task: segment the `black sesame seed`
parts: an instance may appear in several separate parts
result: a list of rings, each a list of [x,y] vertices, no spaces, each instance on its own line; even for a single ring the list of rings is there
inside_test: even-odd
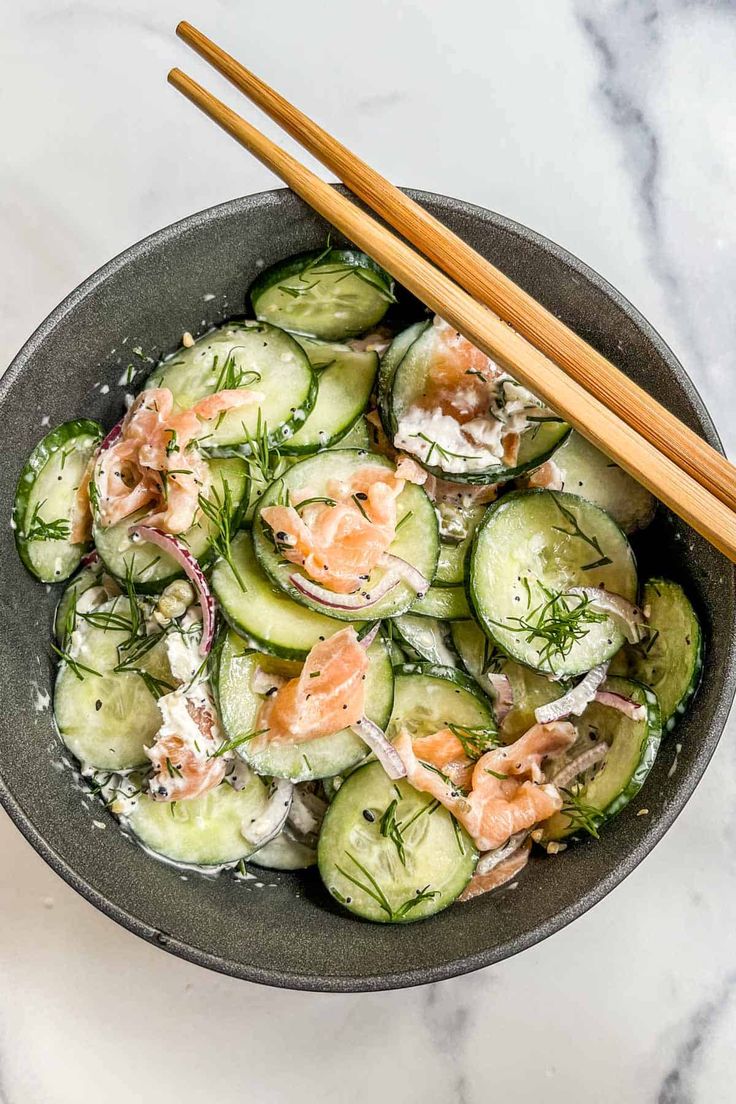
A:
[[[368,809],[364,809],[362,814],[366,821],[370,823],[375,822],[375,816],[372,811]]]

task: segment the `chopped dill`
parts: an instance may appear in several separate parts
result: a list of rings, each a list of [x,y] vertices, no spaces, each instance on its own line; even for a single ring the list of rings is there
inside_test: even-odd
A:
[[[40,518],[39,513],[47,500],[43,500],[35,506],[28,526],[24,535],[27,542],[65,540],[70,537],[70,524],[68,520],[60,518],[50,521],[46,521]]]
[[[588,571],[611,564],[612,560],[602,550],[597,537],[588,535],[581,529],[576,516],[573,511],[562,504],[554,492],[550,490],[550,494],[558,509],[573,528],[569,530],[559,526],[551,527],[564,535],[580,539],[590,546],[597,553],[599,558],[593,562],[581,566],[581,570]]]

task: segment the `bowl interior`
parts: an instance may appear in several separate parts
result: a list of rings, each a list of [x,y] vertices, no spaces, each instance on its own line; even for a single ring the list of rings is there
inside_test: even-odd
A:
[[[314,870],[302,876],[263,871],[250,881],[189,875],[151,859],[119,831],[103,807],[77,781],[55,733],[47,701],[53,682],[48,640],[56,596],[27,575],[15,553],[11,529],[6,523],[0,537],[3,564],[0,647],[7,704],[0,717],[0,796],[21,829],[52,866],[93,903],[138,934],[194,961],[238,976],[275,985],[330,990],[378,989],[436,980],[502,959],[545,937],[587,909],[630,872],[659,839],[691,794],[720,736],[734,691],[734,571],[719,554],[679,522],[663,514],[636,544],[642,572],[656,571],[684,582],[702,617],[708,654],[703,682],[693,707],[664,746],[642,794],[594,841],[581,842],[556,859],[535,858],[516,886],[448,910],[429,921],[399,928],[357,922],[333,908]],[[110,426],[120,415],[125,392],[137,388],[158,356],[177,346],[184,330],[196,332],[244,310],[244,292],[261,267],[294,252],[323,245],[328,227],[291,193],[281,190],[238,200],[192,217],[131,248],[92,277],[54,312],[19,354],[0,385],[0,413],[6,428],[1,515],[9,519],[17,474],[45,426],[86,414]],[[702,403],[672,353],[626,301],[576,259],[532,232],[481,209],[423,192],[411,194],[716,446],[718,439]],[[635,816],[643,804],[650,814]]]

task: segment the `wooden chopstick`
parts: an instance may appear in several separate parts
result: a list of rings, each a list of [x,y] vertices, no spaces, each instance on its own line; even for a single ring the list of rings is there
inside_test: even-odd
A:
[[[693,431],[492,264],[301,111],[185,20],[176,27],[179,36],[347,185],[361,199],[470,294],[491,309],[604,404],[732,509],[736,509],[736,468]]]
[[[376,260],[432,310],[439,314],[472,342],[517,378],[648,488],[677,514],[732,560],[736,562],[736,514],[586,390],[559,367],[415,251],[321,179],[179,69],[173,69],[167,77],[171,84],[276,174],[322,216]]]

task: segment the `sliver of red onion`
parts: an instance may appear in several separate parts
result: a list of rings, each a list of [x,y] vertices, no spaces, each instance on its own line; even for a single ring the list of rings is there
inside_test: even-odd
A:
[[[203,615],[202,635],[199,647],[200,655],[207,656],[212,648],[215,632],[215,601],[205,576],[198,562],[182,541],[158,528],[141,524],[132,526],[128,530],[130,536],[137,536],[157,546],[170,555],[182,568],[196,589]]]
[[[390,779],[398,779],[405,776],[406,770],[402,761],[396,750],[379,727],[367,718],[363,718],[350,727],[352,731],[356,733],[369,747],[383,767]]]
[[[589,671],[582,680],[559,698],[535,709],[535,717],[538,723],[549,723],[570,715],[579,716],[595,697],[597,689],[606,677],[608,663],[596,666]]]
[[[623,626],[627,640],[631,643],[637,643],[642,640],[645,634],[646,622],[641,610],[621,595],[609,592],[602,588],[581,586],[569,588],[568,594],[581,596],[588,599],[592,606],[618,620]]]

